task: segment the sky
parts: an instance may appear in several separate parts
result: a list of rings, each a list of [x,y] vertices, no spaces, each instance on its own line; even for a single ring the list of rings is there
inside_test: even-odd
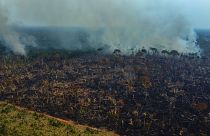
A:
[[[51,18],[47,17],[54,15],[61,16],[57,11],[56,8],[66,13],[71,11],[72,6],[66,6],[71,3],[72,4],[73,3],[68,1],[76,1],[74,0],[0,0],[4,3],[5,7],[13,16],[12,18],[13,22],[17,23],[22,23],[26,25],[40,25],[44,23],[36,20],[47,20],[45,22],[49,21],[47,19],[52,20]],[[134,1],[134,6],[138,7],[138,6],[142,8],[142,7],[150,5],[154,5],[156,4],[160,6],[161,5],[162,6],[158,8],[164,8],[169,9],[173,6],[175,10],[174,12],[179,12],[185,16],[193,27],[196,28],[209,28],[210,30],[210,0],[130,0],[130,4]],[[50,11],[51,9],[51,15],[48,15],[50,12],[46,13],[45,12],[45,11],[48,7]],[[125,0],[114,0],[114,2],[116,1],[120,3],[122,1],[127,1]],[[41,16],[41,17],[37,19],[37,16]],[[52,21],[56,22],[58,20],[54,20]],[[65,19],[67,17],[63,15]],[[94,0],[90,0],[88,1],[92,1]],[[81,5],[81,7],[83,6],[85,5]]]
[[[181,10],[183,11],[182,13],[186,15],[186,16],[194,27],[197,28],[206,28],[210,29],[210,0],[176,0],[176,1],[179,5]]]

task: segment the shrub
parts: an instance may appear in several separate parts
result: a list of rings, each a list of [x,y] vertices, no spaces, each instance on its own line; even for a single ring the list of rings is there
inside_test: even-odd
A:
[[[61,127],[63,124],[60,122],[54,119],[50,118],[49,120],[48,118],[48,124],[55,127]]]
[[[1,136],[6,135],[6,126],[0,122],[0,136],[3,135]]]
[[[67,133],[75,134],[76,132],[75,128],[69,125],[67,127],[66,125],[65,131],[66,129]]]
[[[88,135],[98,134],[99,132],[100,131],[96,130],[90,128],[88,126],[84,132],[87,136]]]
[[[6,106],[2,108],[1,113],[5,113],[6,114],[12,111],[13,107],[14,106],[8,105],[6,105]]]

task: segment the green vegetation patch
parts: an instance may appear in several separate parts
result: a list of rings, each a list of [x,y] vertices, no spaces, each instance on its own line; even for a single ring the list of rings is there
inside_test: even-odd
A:
[[[109,135],[104,132],[100,132],[92,129],[88,127],[84,128],[80,128],[76,127],[73,125],[69,125],[57,120],[35,112],[31,112],[24,109],[21,109],[14,106],[6,103],[0,102],[0,136],[72,136],[101,135]]]

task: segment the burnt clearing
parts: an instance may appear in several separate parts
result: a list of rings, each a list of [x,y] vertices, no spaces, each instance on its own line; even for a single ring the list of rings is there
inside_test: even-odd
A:
[[[95,127],[104,127],[124,135],[210,135],[210,90],[210,66],[207,58],[194,57],[187,55],[178,55],[172,56],[155,52],[151,53],[147,53],[143,50],[135,55],[125,56],[117,54],[111,55],[87,54],[74,57],[68,57],[60,53],[46,55],[33,57],[24,57],[13,55],[1,56],[0,61],[0,100],[7,101],[11,103],[37,111],[47,113],[51,115],[65,119],[71,119],[83,124],[88,124]]]

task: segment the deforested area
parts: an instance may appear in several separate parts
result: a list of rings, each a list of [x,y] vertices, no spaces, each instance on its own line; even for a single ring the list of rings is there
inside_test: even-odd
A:
[[[198,1],[194,0],[178,0],[174,1],[162,0],[157,1],[151,0],[0,0],[0,136],[15,135],[103,135],[142,136],[210,136],[210,37],[209,0]],[[32,115],[34,114],[45,115],[37,120],[37,116]],[[83,127],[72,126],[72,122]]]
[[[139,134],[146,135],[151,135],[170,134],[179,135],[180,133],[197,135],[202,134],[208,135],[210,128],[210,112],[209,114],[210,96],[209,90],[210,84],[210,76],[209,78],[210,69],[208,59],[199,57],[194,55],[182,55],[175,51],[171,51],[167,55],[164,50],[163,53],[154,52],[154,48],[149,52],[143,49],[135,55],[126,56],[120,55],[120,51],[115,51],[113,55],[89,54],[67,58],[64,54],[58,52],[54,55],[50,54],[44,56],[30,57],[24,57],[13,55],[1,57],[0,74],[0,99],[18,105],[37,111],[47,113],[51,115],[65,119],[71,119],[80,123],[89,125],[100,128],[105,128],[119,132],[120,134],[133,135]]]

